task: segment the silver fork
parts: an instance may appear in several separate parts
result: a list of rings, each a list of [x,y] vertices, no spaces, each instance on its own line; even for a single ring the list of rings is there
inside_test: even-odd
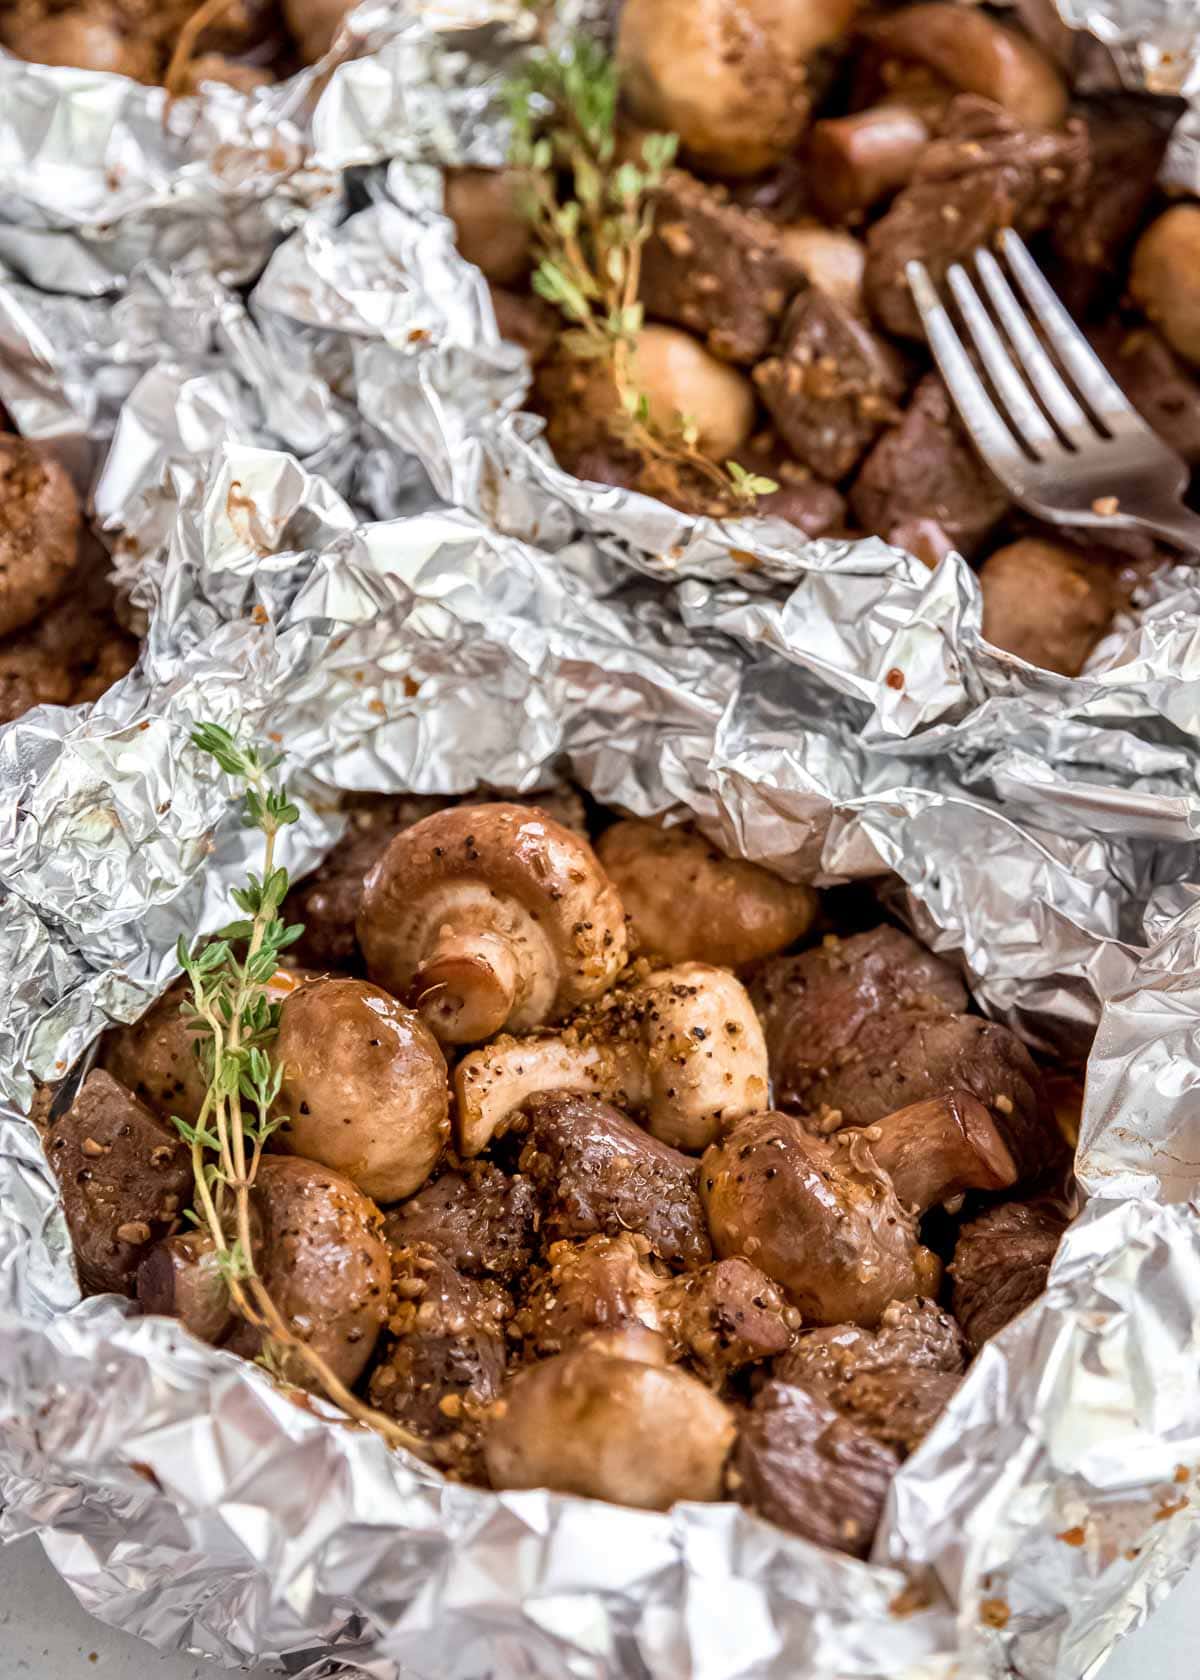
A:
[[[995,255],[983,248],[974,252],[974,269],[1009,342],[1007,346],[964,265],[954,264],[946,279],[969,335],[1003,407],[998,406],[979,375],[924,265],[909,262],[907,278],[937,364],[982,458],[1018,503],[1049,522],[1079,527],[1147,530],[1185,549],[1200,552],[1200,517],[1181,504],[1190,477],[1187,465],[1144,422],[1105,369],[1016,234],[1009,229],[999,235],[998,246],[1032,314],[1061,365],[1061,371],[1043,344]]]

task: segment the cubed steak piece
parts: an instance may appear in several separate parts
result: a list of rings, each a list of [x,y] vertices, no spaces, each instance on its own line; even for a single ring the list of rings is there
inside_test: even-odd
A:
[[[1145,324],[1115,317],[1089,333],[1093,347],[1134,408],[1161,437],[1193,466],[1200,465],[1200,380],[1155,329]]]
[[[1091,168],[1053,218],[1050,235],[1056,260],[1054,275],[1055,286],[1073,316],[1081,316],[1107,286],[1118,290],[1127,254],[1153,196],[1167,140],[1167,130],[1148,113],[1130,108],[1126,102],[1106,103],[1088,109],[1084,116]]]
[[[839,480],[851,471],[883,426],[900,418],[897,406],[906,391],[902,358],[847,306],[813,287],[793,302],[784,323],[779,351],[756,367],[754,381],[781,437],[795,457],[824,479]]]
[[[979,579],[983,597],[983,634],[988,641],[1038,667],[1071,677],[1078,675],[1098,641],[1107,633],[1121,597],[1120,579],[1114,562],[1095,550],[1086,550],[1064,541],[1030,537],[1007,545],[989,555],[980,570]]]
[[[985,1342],[1003,1328],[1044,1292],[1050,1267],[1068,1223],[1065,1207],[1047,1197],[1029,1202],[1008,1202],[991,1208],[961,1229],[950,1268],[953,1308],[972,1352],[978,1352]]]
[[[922,262],[938,285],[952,265],[988,243],[998,231],[1013,226],[1026,235],[1045,225],[1050,216],[1079,193],[1088,173],[1088,140],[1083,124],[1073,119],[1062,130],[1023,125],[992,102],[964,94],[952,101],[940,132],[919,157],[912,180],[868,234],[865,284],[868,304],[881,325],[899,336],[922,339],[923,329],[907,282],[906,267],[913,260]]]
[[[849,493],[851,511],[863,528],[900,547],[918,522],[931,522],[953,547],[970,559],[1009,506],[1007,494],[980,461],[958,419],[950,395],[939,376],[931,373],[920,381],[900,421],[883,433],[866,459]]]
[[[761,1390],[749,1411],[742,1415],[728,1478],[730,1490],[739,1502],[776,1524],[818,1544],[864,1558],[869,1551],[890,1483],[900,1463],[897,1453],[813,1394],[784,1382],[772,1381]]]
[[[507,1283],[523,1272],[532,1260],[539,1218],[533,1184],[524,1174],[508,1175],[489,1162],[476,1159],[460,1169],[444,1171],[407,1200],[389,1211],[386,1221],[387,1240],[396,1248],[427,1244],[467,1277],[491,1276]]]
[[[86,1293],[114,1292],[131,1296],[135,1293],[137,1268],[154,1243],[171,1232],[189,1203],[193,1185],[190,1154],[176,1130],[161,1120],[106,1071],[91,1071],[67,1112],[49,1127],[44,1148],[58,1178],[82,1287]]]
[[[702,182],[683,171],[672,171],[659,197],[653,232],[643,251],[641,297],[647,316],[685,327],[702,337],[714,355],[736,363],[753,364],[767,352],[789,298],[803,280],[802,271],[781,251],[775,229],[760,215],[731,203],[724,188]]]

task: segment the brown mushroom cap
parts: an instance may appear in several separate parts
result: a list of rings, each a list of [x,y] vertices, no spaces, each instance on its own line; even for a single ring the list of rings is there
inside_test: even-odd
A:
[[[1173,348],[1193,363],[1200,364],[1200,205],[1182,202],[1167,209],[1144,231],[1135,249],[1128,282],[1131,295]]]
[[[1103,560],[1071,544],[1027,537],[994,551],[980,567],[979,582],[983,597],[983,634],[990,643],[1033,664],[1066,676],[1077,676],[1099,639],[1108,631],[1121,595],[1115,570]]]
[[[675,963],[694,961],[732,967],[771,955],[801,938],[810,927],[817,911],[817,896],[808,886],[791,884],[758,865],[727,857],[687,824],[665,829],[651,822],[626,820],[606,830],[597,844],[598,855],[621,897],[641,949]]]
[[[791,153],[807,125],[810,103],[806,87],[806,60],[847,30],[859,0],[626,0],[620,16],[617,50],[623,92],[634,118],[646,127],[676,133],[690,159],[722,176],[753,176],[778,165]]]
[[[175,1115],[193,1124],[198,1119],[208,1088],[208,1080],[196,1051],[201,1037],[189,1023],[181,1008],[190,995],[190,984],[182,977],[157,999],[138,1021],[109,1031],[103,1042],[101,1065],[165,1119]],[[265,990],[271,1002],[280,1002],[305,980],[302,971],[278,970]]]
[[[736,1432],[732,1412],[700,1382],[677,1368],[646,1363],[645,1334],[635,1334],[630,1357],[617,1357],[621,1339],[608,1334],[600,1346],[586,1346],[531,1366],[514,1380],[485,1440],[485,1456],[490,1481],[496,1489],[541,1487],[646,1509],[665,1510],[680,1500],[716,1501],[721,1497],[723,1469]]]
[[[449,1087],[445,1061],[437,1042],[419,1017],[376,986],[354,979],[321,978],[306,983],[284,1000],[272,1055],[283,1076],[276,1110],[289,1118],[275,1134],[276,1147],[340,1171],[377,1202],[392,1202],[414,1193],[429,1176],[449,1136]]]
[[[928,0],[924,3],[902,7],[871,25],[871,35],[889,51],[927,66],[958,90],[989,99],[1023,123],[1055,128],[1067,115],[1068,93],[1064,80],[1043,50],[1027,35],[999,23],[982,11],[963,9],[944,0]]]
[[[80,526],[79,502],[66,472],[54,459],[40,454],[21,438],[0,435],[0,636],[29,624],[63,594],[75,567]]]
[[[520,205],[521,179],[519,172],[503,169],[464,168],[446,171],[444,186],[444,210],[455,225],[457,248],[465,259],[479,268],[490,281],[505,287],[519,281],[529,270],[532,253],[532,223]]]
[[[260,1161],[252,1197],[262,1237],[257,1269],[270,1297],[293,1331],[313,1348],[347,1387],[354,1384],[366,1366],[384,1320],[392,1271],[378,1208],[346,1178],[324,1166],[294,1157],[268,1156]],[[254,1358],[262,1345],[259,1333],[246,1323],[238,1324],[227,1346],[246,1357]],[[319,1392],[320,1384],[296,1354],[284,1356],[284,1375],[297,1386]]]
[[[810,1135],[800,1120],[777,1112],[744,1119],[705,1153],[701,1163],[701,1188],[715,1249],[723,1257],[743,1254],[784,1289],[809,1324],[875,1324],[890,1301],[930,1292],[937,1263],[918,1245],[915,1221],[865,1147]]]
[[[359,939],[371,977],[397,996],[411,996],[433,1032],[442,1042],[476,1043],[506,1028],[521,1031],[555,1019],[607,990],[622,966],[626,951],[624,914],[616,893],[587,843],[534,807],[494,804],[458,807],[435,814],[395,837],[367,876],[358,921]]]

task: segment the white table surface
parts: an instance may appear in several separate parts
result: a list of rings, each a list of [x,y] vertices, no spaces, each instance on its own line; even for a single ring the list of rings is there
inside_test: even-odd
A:
[[[159,1657],[142,1642],[104,1627],[85,1613],[49,1565],[35,1540],[0,1548],[0,1680],[28,1675],[30,1680],[218,1680],[224,1670],[190,1657]],[[1197,1672],[1197,1644],[1200,1639],[1200,1568],[1180,1586],[1149,1625],[1123,1643],[1105,1668],[1103,1680],[1193,1680]],[[252,1671],[257,1678],[276,1672],[263,1668]]]

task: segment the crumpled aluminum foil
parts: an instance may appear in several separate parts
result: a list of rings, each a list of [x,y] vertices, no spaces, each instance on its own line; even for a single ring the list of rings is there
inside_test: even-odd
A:
[[[107,407],[63,437],[117,436],[96,495],[110,526],[138,533],[130,570],[153,617],[142,664],[90,712],[41,710],[0,732],[0,1341],[0,1535],[37,1531],[87,1607],[167,1649],[184,1645],[234,1664],[268,1656],[310,1673],[610,1675],[1089,1675],[1195,1558],[1200,1396],[1195,1380],[1200,1241],[1188,1104],[1198,1075],[1196,582],[1184,568],[1166,577],[1075,683],[1033,671],[981,642],[978,587],[953,558],[932,574],[878,542],[805,544],[783,526],[717,530],[616,492],[591,503],[548,460],[519,409],[520,371],[498,339],[481,282],[454,257],[422,148],[489,146],[488,86],[414,24],[427,92],[420,141],[358,215],[309,214],[271,261],[247,312],[204,268],[191,338],[183,294],[174,371],[91,318]],[[727,846],[798,877],[896,881],[897,905],[931,946],[961,954],[981,1004],[1054,1052],[1081,1055],[1100,1019],[1079,1161],[1090,1201],[1063,1244],[1046,1297],[988,1348],[931,1437],[898,1478],[871,1566],[827,1555],[724,1505],[645,1515],[553,1496],[454,1489],[364,1436],[282,1400],[259,1372],[109,1298],[79,1303],[52,1186],[24,1108],[32,1077],[55,1077],[112,1021],[132,1019],[169,978],[176,934],[214,924],[245,863],[242,832],[214,816],[223,782],[185,743],[201,715],[282,737],[294,783],[310,796],[287,861],[302,869],[337,832],[328,787],[462,792],[480,782],[525,792],[564,768],[602,800],[641,813],[691,814]],[[368,437],[381,475],[419,456],[444,495],[462,495],[494,524],[446,509],[362,527],[351,465]],[[52,434],[62,390],[88,393],[68,355],[39,392],[34,354],[25,399]],[[178,283],[150,239],[132,293],[170,314]],[[305,377],[271,397],[276,357],[300,344]],[[31,285],[0,319],[15,335],[39,307]]]
[[[600,797],[636,811],[691,811],[757,855],[804,854],[804,796],[783,770],[807,751],[810,804],[835,805],[823,846],[869,876],[889,847],[902,875],[943,884],[922,903],[925,931],[995,983],[990,942],[1019,916],[1052,974],[1035,1020],[1071,1016],[1075,916],[1085,924],[1093,892],[1112,901],[1098,919],[1126,910],[1106,865],[1108,837],[1027,827],[1022,811],[960,791],[931,758],[888,795],[863,795],[853,729],[867,718],[879,653],[937,622],[939,592],[961,586],[953,569],[922,586],[908,559],[881,547],[830,557],[795,584],[828,617],[830,648],[841,646],[824,682],[759,638],[724,634],[710,615],[690,632],[698,579],[663,587],[623,573],[594,544],[548,554],[445,509],[357,528],[336,496],[288,455],[226,443],[204,482],[184,495],[142,664],[89,713],[44,709],[0,732],[0,1534],[36,1531],[81,1600],[103,1618],[168,1649],[184,1645],[234,1664],[267,1656],[316,1673],[342,1661],[379,1676],[1085,1674],[1184,1570],[1197,1548],[1190,1474],[1200,1463],[1194,1300],[1200,1299],[1200,1225],[1192,1210],[1146,1196],[1096,1197],[1064,1243],[1048,1295],[974,1366],[946,1417],[897,1481],[871,1566],[797,1542],[731,1506],[635,1513],[540,1493],[498,1496],[441,1483],[376,1440],[281,1398],[257,1369],[191,1342],[169,1321],[140,1319],[115,1299],[77,1302],[68,1243],[33,1127],[19,1118],[32,1075],[54,1076],[109,1022],[135,1016],[167,978],[178,933],[213,924],[246,862],[242,832],[226,819],[211,831],[223,779],[185,744],[202,715],[283,739],[290,775],[313,795],[289,861],[302,868],[336,828],[320,783],[461,792],[480,782],[527,791],[564,768]],[[1136,1168],[1124,1144],[1127,1103],[1089,1114],[1096,1157]],[[1126,1070],[1152,1054],[1161,1022],[1113,1033],[1109,1062]],[[1132,943],[1105,943],[1132,996],[1138,954]],[[996,965],[1013,964],[1013,941],[996,938]]]

